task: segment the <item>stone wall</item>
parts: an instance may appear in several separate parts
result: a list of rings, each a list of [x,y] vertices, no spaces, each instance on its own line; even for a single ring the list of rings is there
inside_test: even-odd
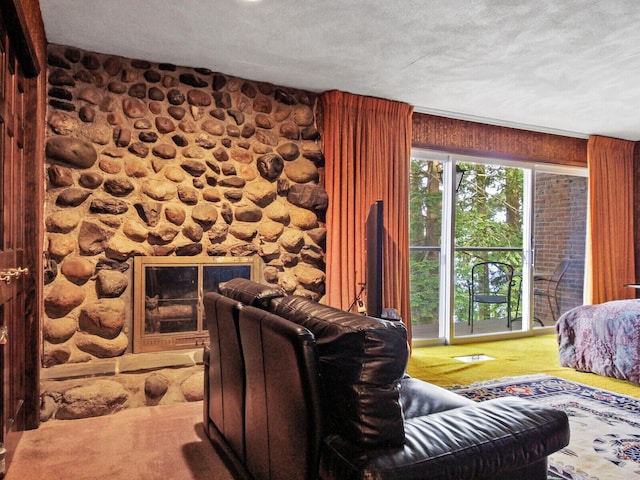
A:
[[[131,352],[132,316],[132,257],[138,255],[167,256],[261,256],[263,281],[283,286],[287,292],[320,300],[324,293],[324,264],[326,192],[318,185],[324,161],[315,113],[316,96],[308,92],[242,79],[201,68],[189,68],[99,54],[52,44],[48,51],[47,182],[45,213],[46,238],[44,248],[47,258],[43,334],[43,365],[47,367],[112,358]]]

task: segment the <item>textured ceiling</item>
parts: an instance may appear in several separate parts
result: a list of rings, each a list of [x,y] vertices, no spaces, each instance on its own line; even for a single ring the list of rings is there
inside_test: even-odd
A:
[[[193,67],[204,67],[240,77],[319,92],[334,89],[408,102],[416,111],[582,137],[595,134],[640,141],[640,6],[637,0],[268,0],[250,2],[245,0],[40,0],[48,41],[97,52]]]

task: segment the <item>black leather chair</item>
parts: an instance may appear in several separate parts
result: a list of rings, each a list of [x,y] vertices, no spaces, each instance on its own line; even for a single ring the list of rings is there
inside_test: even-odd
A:
[[[405,372],[408,357],[407,332],[403,323],[352,314],[300,297],[288,296],[280,289],[237,278],[220,287],[220,293],[209,292],[203,295],[211,343],[205,347],[205,398],[204,421],[208,435],[237,479],[268,480],[427,480],[547,480],[547,456],[568,444],[570,434],[566,413],[519,398],[500,398],[478,403],[421,380],[409,377]],[[237,422],[237,411],[244,416]]]

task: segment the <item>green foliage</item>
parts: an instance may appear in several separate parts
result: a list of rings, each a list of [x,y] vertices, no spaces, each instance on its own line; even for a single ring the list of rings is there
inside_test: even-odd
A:
[[[523,173],[520,169],[478,164],[462,164],[465,174],[459,190],[456,194],[455,213],[456,217],[455,232],[454,287],[454,317],[459,321],[466,321],[468,309],[468,282],[472,266],[477,262],[491,260],[501,261],[512,264],[517,271],[522,260],[522,211]],[[437,247],[429,249],[412,248],[410,258],[411,304],[413,325],[438,323],[439,289],[439,252],[442,223],[442,186],[438,172],[442,170],[440,162],[418,159],[413,159],[411,164],[410,189],[410,246],[415,247]],[[517,251],[490,250],[491,249],[511,247]]]
[[[410,181],[410,245],[418,247],[436,247],[435,251],[427,248],[412,250],[410,257],[410,273],[412,318],[418,320],[412,323],[425,324],[438,323],[439,289],[439,251],[442,223],[442,195],[439,169],[440,163],[431,161],[414,159],[411,164]]]

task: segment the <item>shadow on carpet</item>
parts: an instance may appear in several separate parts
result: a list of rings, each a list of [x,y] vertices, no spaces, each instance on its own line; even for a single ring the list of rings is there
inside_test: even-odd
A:
[[[511,377],[477,383],[467,387],[453,388],[457,393],[474,400],[481,401],[504,396],[517,396],[564,411],[569,417],[571,437],[569,445],[549,457],[549,479],[592,480],[625,479],[640,478],[640,400],[547,375],[526,375],[528,376]]]

